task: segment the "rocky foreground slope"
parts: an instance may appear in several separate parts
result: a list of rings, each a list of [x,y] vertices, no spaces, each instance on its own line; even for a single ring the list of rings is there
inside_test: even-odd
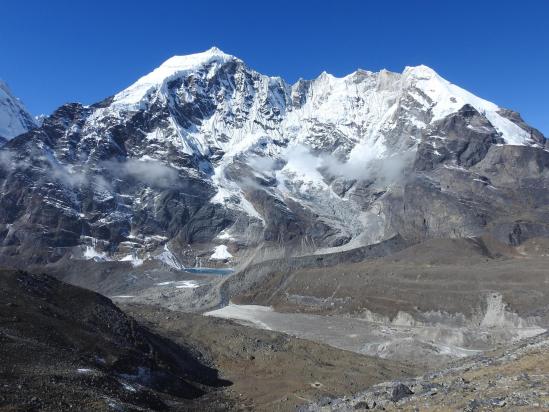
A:
[[[173,410],[334,411],[379,410],[477,411],[484,410],[546,410],[549,406],[549,363],[549,341],[546,333],[511,346],[504,345],[499,348],[449,365],[424,375],[427,369],[413,367],[406,362],[397,362],[360,355],[272,331],[265,331],[242,326],[229,321],[167,310],[160,307],[130,304],[124,305],[123,309],[141,322],[136,322],[100,295],[64,284],[48,276],[3,270],[0,274],[0,386],[0,411],[37,410],[54,411],[77,410]]]
[[[469,412],[502,410],[515,411],[540,411],[549,409],[549,335],[546,333],[511,347],[496,350],[454,365],[444,370],[438,371],[415,379],[389,382],[377,385],[361,393],[341,399],[325,399],[321,402],[300,408],[299,411],[363,411],[367,410],[442,411],[465,411]]]
[[[197,354],[147,330],[134,320],[123,313],[106,298],[98,294],[65,284],[46,275],[33,275],[23,272],[2,270],[0,277],[0,410],[13,411],[43,410],[50,411],[75,410],[97,411],[120,410],[196,410],[205,395],[212,409],[224,410],[227,406],[224,397],[213,391],[231,383],[218,378],[218,372],[196,358]],[[207,393],[214,393],[209,399]]]

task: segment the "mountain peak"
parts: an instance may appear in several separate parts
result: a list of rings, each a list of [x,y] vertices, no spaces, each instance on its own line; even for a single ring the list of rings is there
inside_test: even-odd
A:
[[[226,53],[214,46],[203,52],[186,55],[174,56],[168,59],[163,63],[155,71],[162,68],[172,68],[182,70],[194,69],[202,65],[208,64],[215,61],[224,62],[232,60],[240,60],[235,57]]]
[[[412,76],[418,78],[424,78],[429,79],[438,76],[435,70],[425,65],[422,64],[417,66],[406,66],[403,72],[403,76],[404,75]]]
[[[167,82],[187,73],[198,70],[207,65],[213,64],[222,65],[230,61],[242,61],[234,56],[225,53],[215,46],[205,51],[188,55],[174,56],[166,60],[158,67],[148,74],[142,77],[132,85],[115,96],[113,103],[116,106],[121,107],[127,110],[135,110],[139,108],[143,100],[151,91],[160,89]]]

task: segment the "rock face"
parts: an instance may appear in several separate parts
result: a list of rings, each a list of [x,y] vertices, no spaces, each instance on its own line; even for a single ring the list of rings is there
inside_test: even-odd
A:
[[[391,396],[391,400],[394,402],[397,402],[413,394],[409,387],[401,383],[399,383],[393,388]]]
[[[37,125],[34,119],[28,112],[20,100],[13,95],[6,83],[0,80],[0,146],[7,141],[36,127]]]
[[[0,240],[0,255],[7,259],[36,263],[54,262],[62,258],[141,261],[169,252],[178,264],[193,265],[201,258],[209,259],[221,244],[233,260],[258,247],[283,247],[295,254],[344,250],[380,242],[399,235],[411,242],[437,237],[469,237],[488,232],[510,244],[549,234],[549,169],[549,155],[543,135],[523,122],[518,114],[498,107],[444,80],[427,66],[407,67],[402,73],[358,71],[340,79],[323,72],[317,79],[289,84],[280,78],[264,76],[247,67],[241,60],[215,48],[195,55],[173,57],[123,91],[93,106],[63,105],[35,129],[6,143],[0,152]]]

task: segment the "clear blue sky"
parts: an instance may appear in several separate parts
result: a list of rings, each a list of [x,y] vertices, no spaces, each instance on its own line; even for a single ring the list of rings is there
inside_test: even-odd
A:
[[[0,32],[0,74],[34,114],[49,113],[64,102],[75,101],[93,103],[124,88],[171,56],[203,51],[214,45],[241,58],[253,68],[266,74],[279,75],[292,82],[300,77],[313,78],[324,70],[336,75],[345,75],[357,68],[400,71],[407,65],[427,64],[449,80],[499,105],[520,111],[527,121],[549,136],[549,2],[544,0],[409,1],[346,1],[259,1],[114,1],[97,0],[89,1],[28,1],[2,1]]]

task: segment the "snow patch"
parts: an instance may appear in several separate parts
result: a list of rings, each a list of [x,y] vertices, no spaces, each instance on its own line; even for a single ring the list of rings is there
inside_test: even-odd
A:
[[[223,245],[219,245],[214,248],[214,253],[211,255],[210,260],[225,260],[229,259],[233,257],[228,251],[227,246]]]
[[[144,261],[143,259],[140,259],[136,256],[132,255],[128,255],[121,258],[120,261],[125,262],[130,262],[134,268],[142,265]]]
[[[184,281],[178,282],[178,283],[175,287],[178,289],[186,288],[190,288],[192,289],[200,287],[200,286],[197,282],[190,280],[192,281]]]
[[[216,237],[217,239],[222,240],[233,240],[234,238],[229,234],[227,230],[223,230],[223,231],[219,233]]]
[[[165,243],[163,252],[156,256],[155,259],[159,260],[168,266],[174,269],[179,270],[183,270],[185,266],[181,264],[177,258],[169,249],[167,243],[166,245]]]
[[[86,246],[86,250],[84,252],[83,256],[85,260],[103,261],[108,260],[107,254],[104,252],[100,252],[96,250],[93,246]]]
[[[124,382],[120,382],[123,387],[125,390],[133,393],[137,392],[137,389],[133,387],[133,386],[128,383]]]
[[[170,281],[162,282],[155,284],[158,286],[165,286],[174,285],[176,289],[190,288],[192,289],[200,287],[199,283],[193,280],[185,280],[183,281]]]

